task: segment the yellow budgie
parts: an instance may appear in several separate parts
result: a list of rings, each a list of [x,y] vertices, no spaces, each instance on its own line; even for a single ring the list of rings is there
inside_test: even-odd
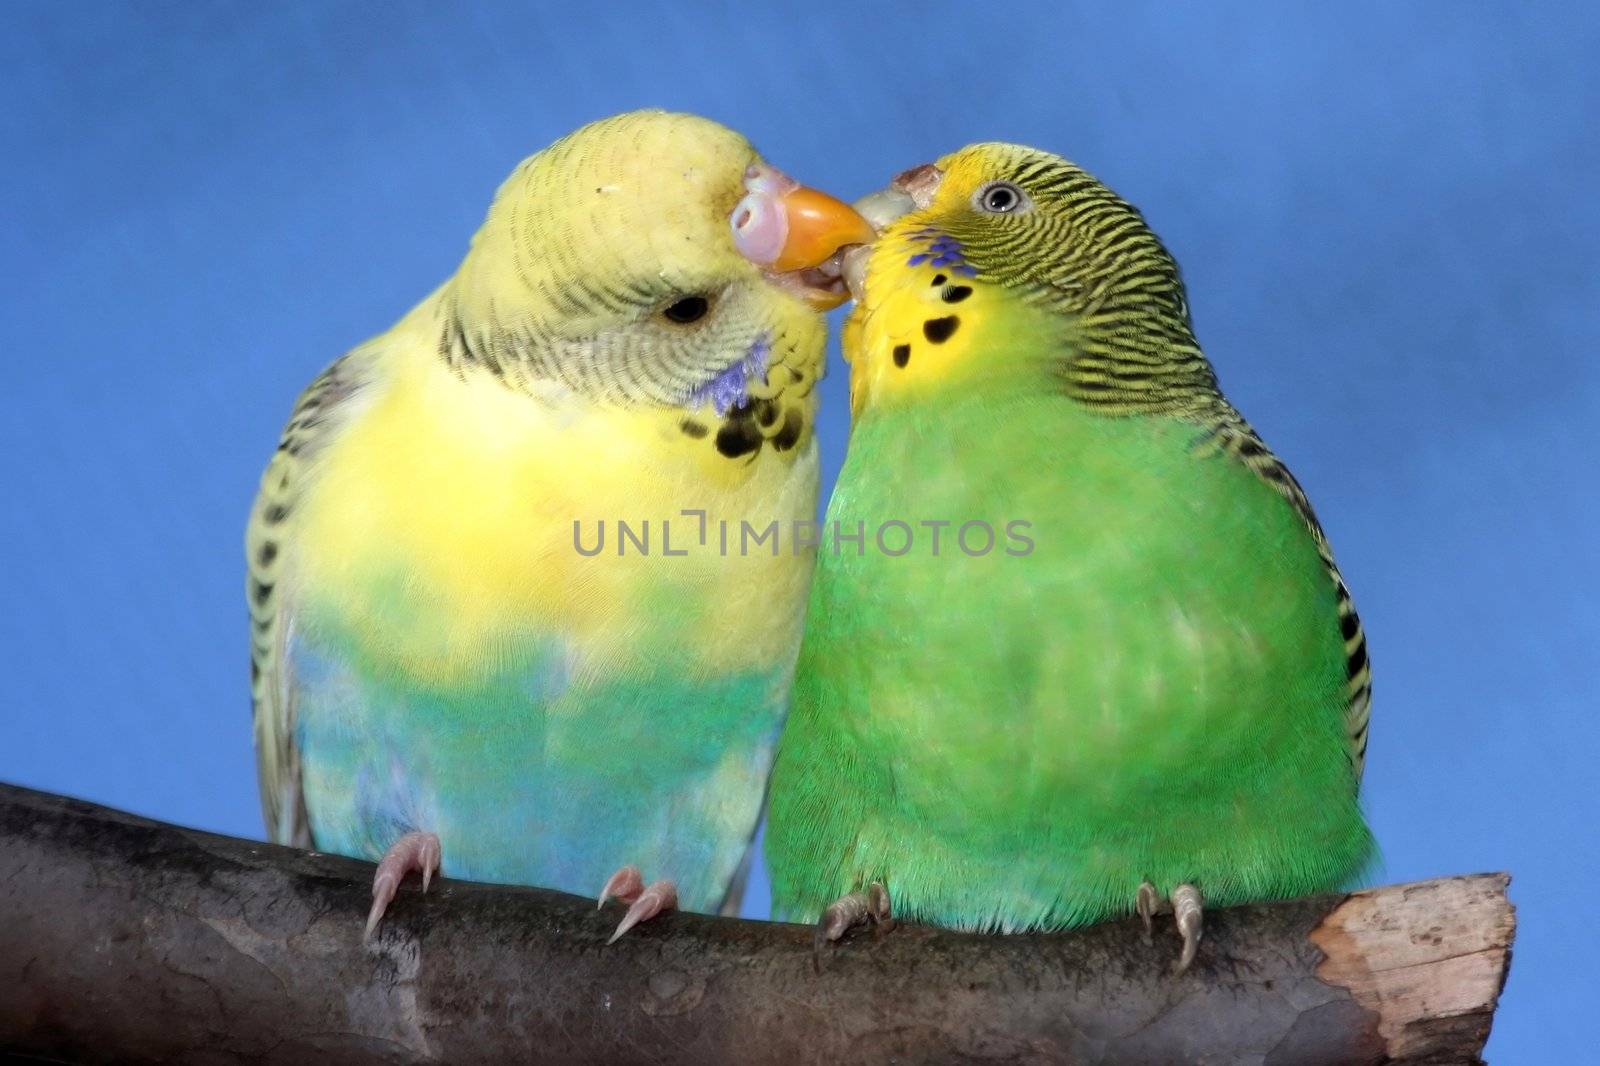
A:
[[[871,234],[854,211],[767,166],[742,136],[704,118],[647,110],[586,125],[522,163],[502,186],[458,271],[394,326],[336,361],[301,396],[263,480],[247,536],[256,736],[263,806],[273,839],[379,860],[369,931],[408,871],[546,886],[614,895],[632,904],[619,933],[676,901],[699,911],[736,901],[788,691],[812,564],[811,551],[729,551],[718,529],[811,519],[818,489],[814,387],[823,370],[824,310],[844,299],[834,252]],[[644,886],[634,861],[675,879]]]

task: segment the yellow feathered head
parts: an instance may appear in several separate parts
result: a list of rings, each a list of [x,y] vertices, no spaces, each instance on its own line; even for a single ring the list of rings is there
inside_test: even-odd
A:
[[[594,402],[703,410],[711,422],[776,390],[806,395],[820,374],[826,331],[819,311],[844,300],[836,253],[846,244],[871,238],[871,228],[843,203],[802,187],[766,164],[742,136],[706,118],[656,111],[618,115],[581,128],[523,162],[503,184],[444,300],[446,356],[464,372],[486,372],[528,392],[560,387]]]

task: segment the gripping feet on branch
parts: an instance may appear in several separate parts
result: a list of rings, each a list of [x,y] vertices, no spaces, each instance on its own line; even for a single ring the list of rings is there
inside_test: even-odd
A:
[[[1203,898],[1198,888],[1185,882],[1175,887],[1170,898],[1170,908],[1183,941],[1180,957],[1174,967],[1174,976],[1185,972],[1194,960],[1203,931]],[[1138,888],[1135,908],[1143,923],[1145,942],[1151,943],[1154,915],[1168,911],[1169,906],[1152,883],[1145,881]]]
[[[677,894],[675,883],[668,880],[659,880],[645,887],[638,866],[627,865],[616,871],[608,880],[599,895],[598,907],[603,907],[607,900],[613,898],[631,905],[607,943],[612,944],[640,922],[648,920],[663,911],[677,908]]]
[[[863,891],[851,892],[841,897],[825,909],[816,927],[813,956],[814,968],[820,973],[822,952],[828,944],[840,940],[851,928],[864,923],[873,924],[875,935],[891,931],[894,926],[890,896],[884,883],[874,881]]]
[[[440,867],[442,854],[439,837],[433,833],[413,832],[404,835],[389,848],[381,859],[375,872],[372,889],[373,901],[365,928],[365,937],[369,939],[396,893],[401,882],[410,871],[421,873],[423,893],[427,891],[433,875]]]

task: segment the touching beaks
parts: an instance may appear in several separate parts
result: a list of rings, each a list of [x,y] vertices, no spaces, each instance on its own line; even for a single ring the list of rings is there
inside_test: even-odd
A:
[[[758,162],[746,171],[745,182],[746,193],[729,216],[736,247],[747,259],[781,279],[820,310],[837,306],[849,297],[840,276],[839,253],[847,246],[870,243],[877,235],[872,225],[849,205],[825,193],[802,185],[775,168]]]
[[[875,231],[880,232],[905,215],[930,205],[943,177],[942,171],[933,164],[925,164],[902,172],[887,186],[857,200],[852,207]],[[842,275],[851,295],[859,302],[864,296],[865,274],[871,250],[864,245],[848,248],[841,257]]]

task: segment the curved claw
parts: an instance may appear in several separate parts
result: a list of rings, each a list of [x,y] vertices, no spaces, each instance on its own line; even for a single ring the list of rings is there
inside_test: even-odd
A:
[[[880,882],[872,882],[868,888],[869,915],[874,925],[874,933],[886,933],[892,931],[895,925],[893,917],[891,900],[886,886]]]
[[[375,877],[373,887],[373,900],[365,926],[363,935],[364,939],[370,938],[395,894],[397,884],[397,880],[381,873]]]
[[[428,891],[433,874],[442,866],[442,847],[437,835],[429,833],[419,834],[422,838],[419,848],[418,861],[421,865],[422,883],[422,890],[424,894]]]
[[[603,887],[598,897],[597,910],[603,908],[608,899],[615,898],[623,902],[633,903],[644,889],[641,870],[635,865],[625,865],[612,874]]]
[[[1158,891],[1150,881],[1144,881],[1139,886],[1136,897],[1136,912],[1142,920],[1144,942],[1150,945],[1153,941],[1153,918],[1160,908],[1162,902]]]
[[[1194,960],[1203,931],[1203,903],[1200,891],[1192,884],[1181,884],[1174,889],[1171,897],[1177,926],[1183,938],[1183,949],[1174,970],[1175,975],[1184,973]]]
[[[674,882],[666,880],[660,880],[643,889],[634,900],[613,934],[607,941],[608,946],[614,943],[634,926],[655,916],[663,911],[675,908],[677,904],[677,895]]]
[[[433,873],[439,869],[442,861],[442,848],[438,836],[432,833],[415,832],[404,835],[389,848],[380,861],[374,876],[372,891],[373,901],[365,927],[364,938],[370,938],[407,873],[415,870],[421,873],[424,893],[428,890]]]
[[[894,925],[891,900],[885,884],[874,881],[863,891],[851,892],[841,897],[825,909],[816,926],[813,948],[813,968],[820,973],[822,951],[826,945],[842,938],[849,929],[861,923],[870,921],[878,933],[891,931]]]

